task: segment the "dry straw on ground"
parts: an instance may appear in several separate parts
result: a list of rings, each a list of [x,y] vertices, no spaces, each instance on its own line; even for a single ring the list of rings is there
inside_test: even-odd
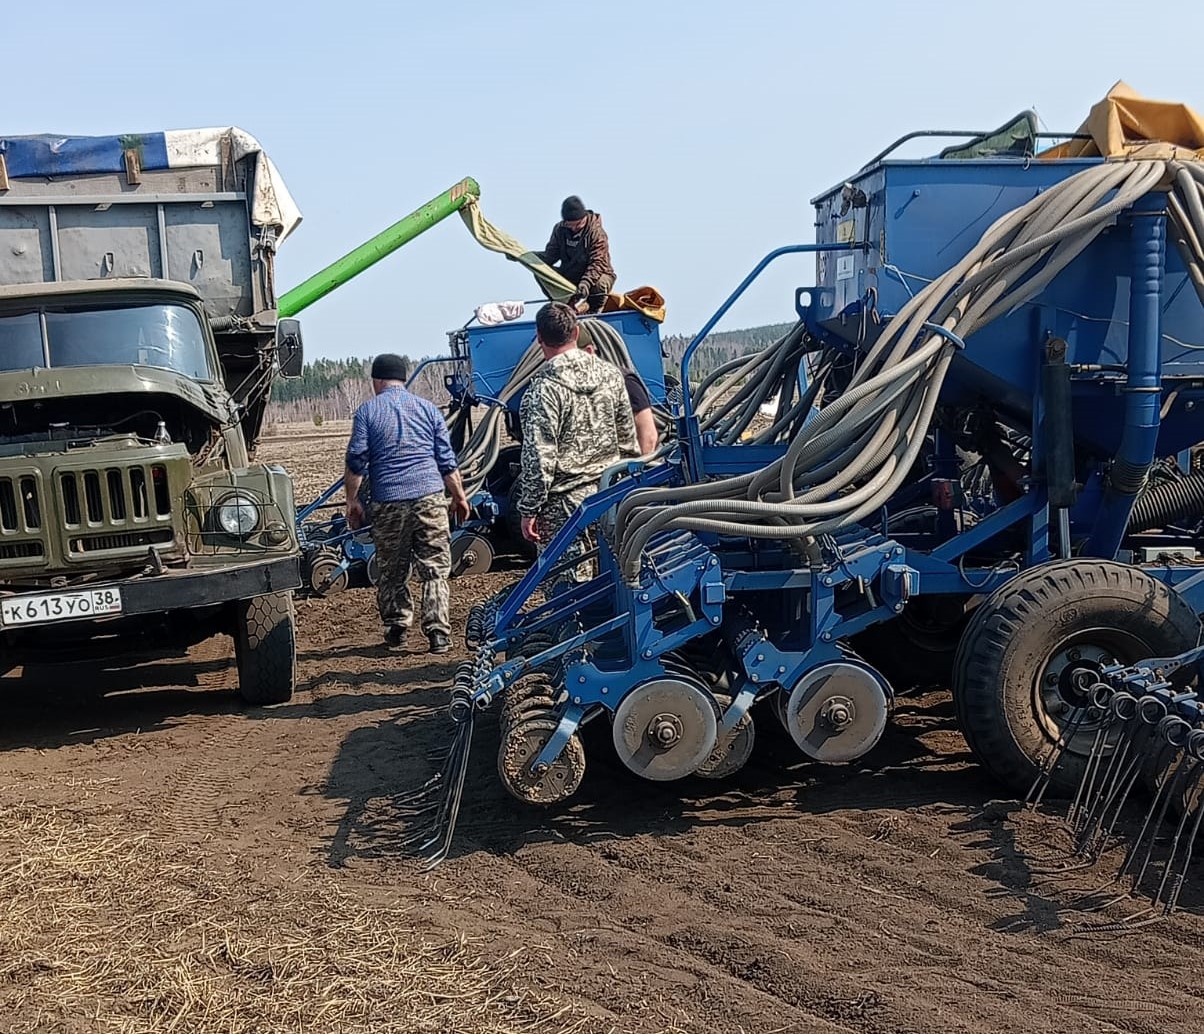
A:
[[[582,1029],[583,1019],[564,1004],[529,990],[519,977],[531,953],[522,950],[500,960],[484,958],[467,942],[434,943],[414,933],[412,916],[401,906],[368,907],[333,887],[315,891],[311,876],[294,886],[254,882],[239,873],[237,862],[220,871],[166,848],[148,833],[101,834],[80,818],[55,809],[23,806],[0,808],[0,1028],[6,1031],[195,1032],[234,1034],[397,1032],[565,1032]]]

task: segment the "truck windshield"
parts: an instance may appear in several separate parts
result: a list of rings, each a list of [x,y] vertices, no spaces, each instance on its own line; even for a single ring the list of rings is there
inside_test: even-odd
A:
[[[0,371],[10,371],[40,367],[71,367],[105,365],[138,365],[168,369],[199,381],[213,379],[203,330],[196,313],[187,306],[168,303],[153,303],[107,308],[60,306],[0,316]]]

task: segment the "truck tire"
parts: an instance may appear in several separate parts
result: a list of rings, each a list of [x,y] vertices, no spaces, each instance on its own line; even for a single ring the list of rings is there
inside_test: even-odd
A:
[[[240,695],[249,704],[259,706],[284,703],[292,697],[296,679],[296,641],[293,597],[291,592],[279,592],[242,601],[237,603],[234,636]]]
[[[1027,794],[1062,733],[1084,700],[1070,677],[1074,670],[1097,671],[1109,662],[1129,664],[1151,657],[1174,655],[1194,647],[1200,638],[1200,620],[1178,594],[1139,568],[1103,560],[1076,559],[1045,564],[1025,571],[992,594],[977,610],[962,637],[955,660],[953,696],[960,727],[974,756],[994,777],[1020,795]],[[1080,782],[1098,726],[1084,721],[1078,728],[1053,777],[1052,790],[1061,793],[1073,792]]]

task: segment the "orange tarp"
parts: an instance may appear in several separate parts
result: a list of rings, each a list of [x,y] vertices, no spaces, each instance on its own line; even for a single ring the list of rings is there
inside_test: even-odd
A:
[[[1204,119],[1191,108],[1183,103],[1150,100],[1141,96],[1121,80],[1116,83],[1104,98],[1092,107],[1086,120],[1077,132],[1090,135],[1090,139],[1074,139],[1040,153],[1038,158],[1113,157],[1153,158],[1157,157],[1204,158]]]

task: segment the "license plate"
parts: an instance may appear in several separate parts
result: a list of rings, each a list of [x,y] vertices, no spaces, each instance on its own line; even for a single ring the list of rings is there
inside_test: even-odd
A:
[[[122,612],[122,601],[120,591],[117,587],[80,591],[29,595],[0,599],[0,621],[5,626],[26,625],[117,614]]]

